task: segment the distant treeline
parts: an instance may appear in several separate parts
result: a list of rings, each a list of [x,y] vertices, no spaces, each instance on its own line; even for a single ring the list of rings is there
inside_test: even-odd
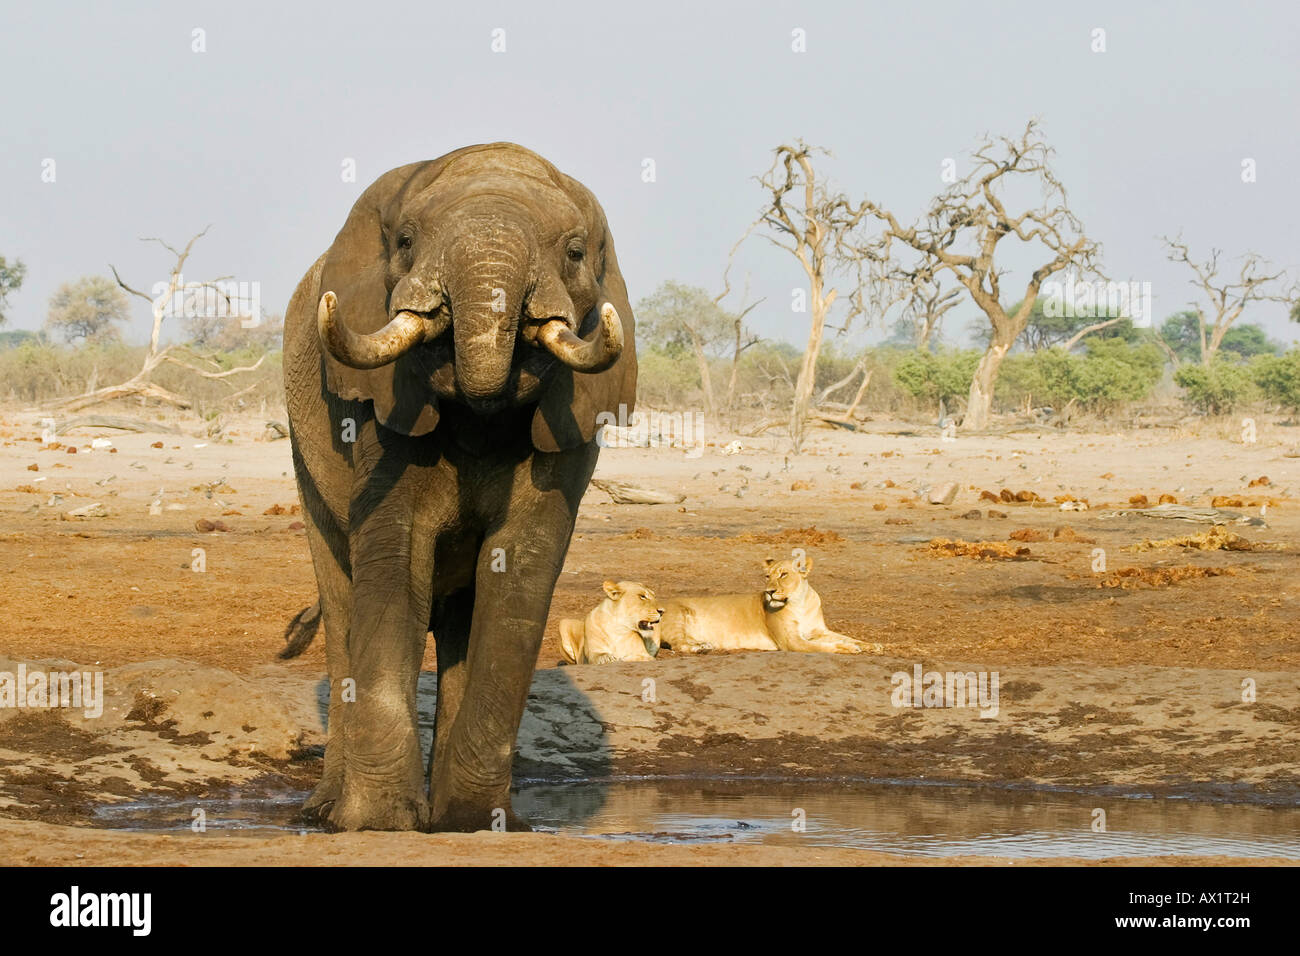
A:
[[[82,344],[78,346],[50,342],[40,334],[17,330],[0,333],[0,400],[37,403],[85,394],[99,387],[130,379],[140,368],[146,345],[131,346],[118,342]],[[179,366],[161,365],[154,376],[161,387],[181,393],[193,403],[195,412],[206,418],[237,408],[283,408],[283,387],[281,353],[278,347],[269,348],[264,344],[248,344],[235,350],[194,347],[187,359],[197,367],[214,372],[251,365],[265,356],[259,368],[227,379],[202,378]]]
[[[1225,413],[1253,403],[1265,403],[1290,415],[1300,410],[1300,347],[1283,352],[1253,325],[1236,327],[1210,365],[1203,365],[1166,336],[1162,347],[1149,331],[1121,327],[1087,338],[1069,353],[1057,345],[1010,354],[996,383],[995,407],[1003,413],[1045,406],[1062,408],[1072,401],[1082,411],[1111,416],[1137,404],[1181,404],[1204,413]],[[859,385],[854,369],[871,375],[857,412],[933,419],[942,405],[949,414],[959,414],[982,350],[939,345],[924,349],[891,343],[854,350],[829,345],[817,359],[816,386],[819,393],[840,382],[846,383],[824,401],[829,407],[848,405]],[[74,396],[131,376],[138,369],[145,347],[117,343],[73,345],[50,342],[43,334],[19,330],[0,333],[0,399],[33,403]],[[192,347],[212,372],[249,365],[266,356],[260,367],[233,380],[198,379],[181,368],[160,367],[157,378],[162,387],[184,392],[202,415],[230,409],[231,397],[242,406],[282,406],[281,356],[278,348],[259,341],[236,348]],[[783,414],[790,400],[802,351],[789,343],[760,341],[743,350],[735,364],[735,383],[730,407],[719,395],[718,413],[733,425]],[[658,409],[705,409],[698,357],[680,341],[650,338],[639,345],[639,401]],[[713,382],[730,382],[732,357],[709,357]]]

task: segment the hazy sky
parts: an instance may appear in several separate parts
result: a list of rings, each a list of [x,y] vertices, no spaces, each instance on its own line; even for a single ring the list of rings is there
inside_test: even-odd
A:
[[[137,237],[158,235],[177,245],[211,222],[185,273],[190,280],[228,273],[260,284],[264,309],[281,313],[302,274],[331,241],[358,194],[386,169],[476,142],[509,139],[534,149],[592,188],[607,212],[633,301],[669,277],[718,291],[728,250],[757,212],[763,196],[751,178],[768,167],[774,146],[800,137],[835,153],[822,168],[851,197],[870,196],[911,221],[939,189],[942,160],[962,157],[983,132],[1017,134],[1031,115],[1041,118],[1075,211],[1103,248],[1111,276],[1152,282],[1157,317],[1182,308],[1194,292],[1185,268],[1166,262],[1156,235],[1181,231],[1195,251],[1257,252],[1300,272],[1300,124],[1298,118],[1300,7],[1293,3],[852,3],[334,3],[7,3],[0,33],[0,255],[28,263],[28,281],[9,301],[10,328],[37,328],[59,283],[116,265],[130,283],[146,289],[167,275],[168,255]],[[804,280],[794,259],[753,238],[736,262],[736,285],[750,272],[755,295],[769,298],[751,317],[762,334],[803,342],[807,318],[790,312],[790,290]],[[1283,306],[1264,304],[1245,314],[1285,342],[1300,339]],[[143,340],[148,308],[135,299],[131,339]],[[951,334],[977,312],[966,302],[948,317]],[[1013,279],[1022,286],[1031,260],[1015,257]],[[1106,30],[1106,52],[1090,51],[1094,28]],[[1244,158],[1257,163],[1257,182],[1241,182]],[[806,31],[807,53],[791,51],[794,29]],[[341,180],[346,158],[356,161],[357,182]],[[641,181],[645,158],[654,159],[657,181]],[[505,53],[491,50],[495,29],[504,29]],[[55,160],[55,182],[41,182],[46,159]],[[193,52],[195,29],[204,31],[205,52]]]

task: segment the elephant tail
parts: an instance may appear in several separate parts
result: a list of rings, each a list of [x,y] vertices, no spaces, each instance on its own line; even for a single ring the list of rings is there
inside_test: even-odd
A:
[[[285,645],[278,654],[279,659],[290,659],[298,656],[311,644],[318,630],[321,619],[321,603],[319,598],[315,603],[299,612],[288,625],[284,633]]]
[[[585,627],[583,621],[572,619],[562,619],[559,626],[561,651],[568,664],[577,664],[583,649],[582,645],[585,637]]]

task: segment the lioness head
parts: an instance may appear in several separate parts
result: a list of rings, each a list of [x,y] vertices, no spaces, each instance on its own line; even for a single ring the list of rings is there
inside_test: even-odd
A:
[[[651,652],[657,651],[658,642],[655,636],[655,629],[662,617],[663,609],[657,606],[654,592],[640,583],[627,581],[617,582],[606,580],[603,584],[604,593],[613,604],[616,620],[639,632],[648,649],[652,640],[656,646]]]
[[[768,585],[764,590],[764,603],[769,610],[779,610],[795,597],[804,585],[812,566],[812,558],[805,556],[801,563],[793,559],[779,560],[768,558],[764,563]]]

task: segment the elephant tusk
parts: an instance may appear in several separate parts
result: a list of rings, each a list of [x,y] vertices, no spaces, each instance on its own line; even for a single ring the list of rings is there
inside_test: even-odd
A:
[[[537,339],[542,345],[565,365],[577,371],[591,373],[603,371],[612,366],[621,353],[624,343],[621,320],[613,304],[606,302],[601,307],[599,324],[587,339],[579,338],[562,319],[554,319],[544,324],[537,333]]]
[[[334,292],[326,291],[318,304],[318,331],[320,340],[334,358],[352,368],[371,369],[390,363],[420,343],[430,340],[445,331],[451,321],[447,310],[440,310],[433,319],[409,310],[399,311],[384,327],[373,333],[359,334],[352,331],[337,315],[338,301]]]

